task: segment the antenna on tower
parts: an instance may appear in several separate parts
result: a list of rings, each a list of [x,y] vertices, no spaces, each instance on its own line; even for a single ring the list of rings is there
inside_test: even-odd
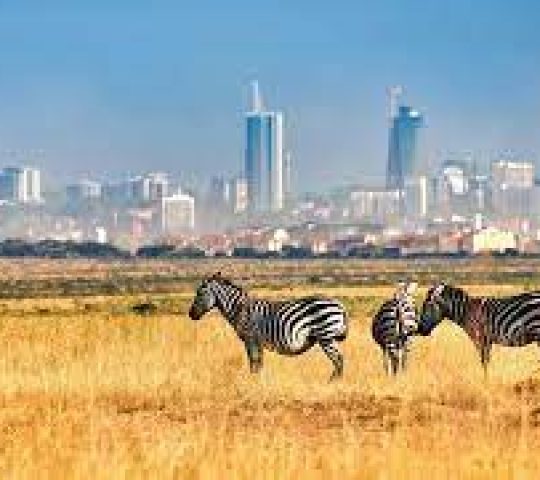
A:
[[[401,102],[400,101],[401,97],[403,93],[403,88],[399,85],[394,85],[396,86],[391,86],[387,88],[388,101],[388,117],[390,122],[397,116],[399,107]]]
[[[263,104],[261,95],[259,89],[259,85],[257,80],[255,80],[251,82],[251,91],[252,95],[251,100],[251,108],[253,112],[261,112],[263,109]]]

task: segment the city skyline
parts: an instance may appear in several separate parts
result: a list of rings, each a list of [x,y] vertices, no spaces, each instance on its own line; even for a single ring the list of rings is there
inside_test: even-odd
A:
[[[350,2],[342,10],[310,3],[309,13],[300,4],[256,6],[236,0],[223,5],[213,3],[179,7],[163,1],[150,8],[140,4],[92,2],[92,6],[1,6],[1,50],[4,66],[0,85],[3,107],[0,112],[0,150],[42,151],[33,159],[2,160],[7,163],[35,164],[56,179],[72,180],[90,173],[100,178],[153,169],[172,171],[200,181],[218,170],[234,176],[243,166],[243,118],[249,82],[255,77],[263,83],[269,103],[280,106],[287,121],[287,133],[297,170],[304,172],[298,191],[316,190],[364,180],[384,181],[387,138],[384,91],[389,85],[404,84],[408,93],[404,101],[417,107],[426,117],[426,154],[432,162],[452,151],[496,152],[511,148],[536,161],[540,150],[540,67],[536,60],[540,55],[540,35],[535,24],[539,7],[531,1],[510,5],[503,1],[453,2],[451,7],[432,6],[418,1],[406,6],[397,2],[357,5]]]

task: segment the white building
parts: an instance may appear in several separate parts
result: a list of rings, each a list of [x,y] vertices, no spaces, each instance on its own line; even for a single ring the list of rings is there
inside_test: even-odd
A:
[[[472,239],[472,249],[474,254],[489,252],[496,252],[503,253],[508,250],[512,250],[517,248],[517,238],[515,234],[509,231],[501,230],[494,228],[486,228],[473,234]]]
[[[232,197],[233,205],[232,205],[234,213],[241,213],[246,211],[248,207],[248,188],[247,181],[244,177],[239,177],[234,179],[232,183]]]
[[[349,205],[352,218],[365,222],[384,223],[393,216],[397,216],[399,213],[400,200],[401,196],[399,190],[391,190],[367,188],[360,188],[350,192]]]
[[[491,174],[493,187],[492,194],[492,206],[495,213],[504,218],[519,217],[529,217],[534,210],[533,199],[535,169],[533,164],[529,162],[518,162],[512,161],[500,160],[491,164]]]
[[[404,182],[404,204],[405,216],[410,219],[418,219],[426,217],[428,209],[428,184],[426,176],[419,176],[414,178],[405,178]]]
[[[39,203],[42,201],[41,196],[40,171],[34,168],[22,167],[6,167],[0,173],[0,196],[3,200],[26,204],[31,203]]]
[[[161,225],[163,233],[170,235],[180,234],[194,229],[195,225],[195,199],[190,195],[179,192],[168,197],[162,198],[161,203]]]
[[[491,166],[491,172],[493,183],[496,188],[506,189],[510,188],[529,189],[533,187],[534,183],[534,177],[535,173],[534,164],[530,162],[523,162],[501,160],[493,162]]]

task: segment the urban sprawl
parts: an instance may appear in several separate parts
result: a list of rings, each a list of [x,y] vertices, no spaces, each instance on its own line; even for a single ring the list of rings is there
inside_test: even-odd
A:
[[[426,162],[421,147],[421,138],[428,133],[422,113],[401,102],[401,87],[389,88],[388,150],[385,185],[349,185],[327,194],[295,194],[292,178],[301,176],[295,167],[294,156],[286,147],[284,140],[284,118],[282,113],[265,108],[257,84],[253,81],[251,107],[245,114],[244,167],[238,177],[212,176],[207,184],[190,189],[165,172],[149,172],[117,182],[100,182],[87,178],[65,187],[62,192],[41,192],[41,171],[31,167],[7,166],[0,171],[0,200],[1,236],[3,243],[78,242],[113,245],[127,252],[145,252],[150,255],[221,256],[274,256],[293,257],[332,256],[389,257],[423,255],[540,254],[540,185],[533,160],[503,152],[490,159],[488,167],[478,168],[474,152]]]

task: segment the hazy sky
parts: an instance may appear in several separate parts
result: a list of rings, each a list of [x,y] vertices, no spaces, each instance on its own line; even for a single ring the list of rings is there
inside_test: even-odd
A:
[[[36,163],[54,178],[66,179],[92,172],[98,177],[150,169],[168,170],[190,178],[203,178],[210,173],[236,173],[243,164],[243,111],[247,102],[249,81],[257,77],[268,106],[285,111],[287,142],[300,173],[302,191],[351,182],[372,182],[384,175],[386,156],[386,86],[397,83],[406,87],[406,100],[426,114],[425,141],[430,160],[447,151],[472,150],[486,154],[509,148],[537,158],[540,150],[540,6],[536,0],[426,0],[320,1],[288,0],[142,1],[132,0],[0,1],[0,145],[2,161]]]

